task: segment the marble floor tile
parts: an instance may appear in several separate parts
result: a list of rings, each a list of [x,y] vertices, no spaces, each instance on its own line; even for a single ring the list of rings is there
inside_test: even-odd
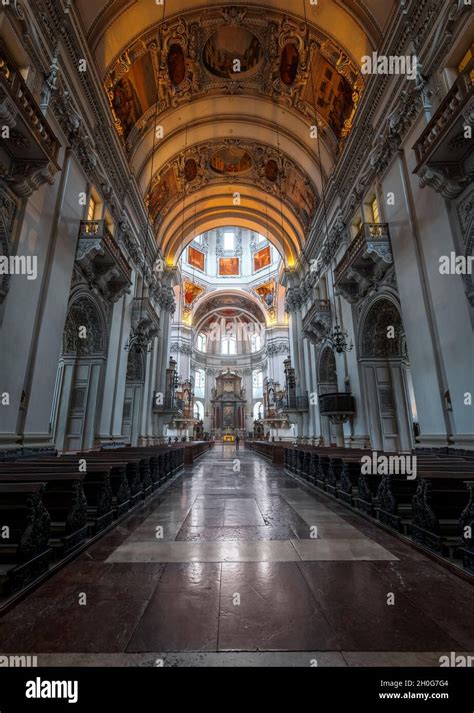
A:
[[[173,542],[140,542],[126,543],[118,548],[108,557],[107,562],[242,562],[293,561],[301,559],[291,541],[227,541],[207,542],[179,541]]]
[[[374,562],[302,562],[297,565],[307,581],[312,592],[338,636],[343,651],[412,651],[455,651],[461,648],[457,641],[443,630],[435,620],[430,617],[430,611],[414,606],[406,596],[393,590],[381,576],[380,569]],[[389,605],[391,593],[395,595],[394,603]],[[385,567],[390,567],[392,563],[386,563]]]
[[[218,638],[219,602],[221,564],[199,564],[167,566],[153,596],[147,607],[126,648],[126,652],[167,651],[216,651]]]
[[[226,499],[225,504],[224,521],[223,526],[228,527],[250,526],[252,525],[259,526],[264,526],[266,523],[256,503],[255,499],[244,498],[238,499]]]
[[[291,540],[298,554],[303,561],[341,561],[366,560],[397,560],[397,557],[392,554],[387,550],[368,538],[358,539],[323,539],[305,540]]]
[[[300,535],[295,528],[285,525],[282,526],[263,526],[223,527],[213,528],[201,527],[190,527],[181,529],[176,538],[177,541],[194,541],[198,542],[227,540],[238,541],[277,540],[288,540]],[[309,529],[307,529],[305,536],[309,536]]]
[[[219,628],[219,650],[273,650],[284,649],[292,651],[311,650],[334,650],[338,648],[338,638],[312,594],[295,563],[258,562],[254,563],[223,563],[222,570]]]

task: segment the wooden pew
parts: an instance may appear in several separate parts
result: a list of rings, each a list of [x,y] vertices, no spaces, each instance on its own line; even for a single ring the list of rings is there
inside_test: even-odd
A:
[[[334,449],[329,449],[322,455],[320,452],[320,474],[322,482],[327,492],[333,496],[338,497],[341,486],[342,473],[344,462],[352,462],[361,463],[361,458],[369,453],[368,451],[359,449],[342,449],[336,448]]]
[[[47,483],[43,496],[44,505],[51,518],[50,544],[58,558],[67,555],[83,543],[87,536],[87,501],[83,489],[84,474],[49,470],[46,477],[44,472],[39,472],[32,461],[32,472],[21,473],[7,470],[13,464],[9,463],[0,463],[0,483],[9,484],[21,482],[34,483]]]
[[[149,465],[152,487],[154,489],[164,484],[170,478],[180,471],[184,464],[184,454],[187,447],[192,449],[195,444],[176,444],[169,446],[126,447],[116,449],[114,453],[127,458],[129,455],[133,457],[141,457],[145,459],[149,459]]]
[[[43,504],[43,494],[46,487],[45,483],[0,483],[0,519],[2,534],[8,533],[8,537],[0,536],[0,595],[9,595],[23,588],[48,569],[51,553],[49,546],[50,530],[50,516]]]
[[[456,471],[449,473],[443,472],[431,473],[418,479],[416,491],[412,501],[413,519],[410,528],[410,532],[412,539],[438,554],[452,558],[463,543],[462,521],[466,518],[465,510],[469,507],[472,491],[467,489],[464,475]]]
[[[152,466],[150,461],[153,457],[151,453],[132,453],[129,448],[121,449],[119,448],[115,450],[101,451],[94,455],[99,463],[101,459],[107,462],[124,464],[129,471],[135,466],[134,470],[138,472],[139,486],[138,484],[139,492],[138,499],[144,499],[153,492],[153,487],[151,475]],[[84,454],[83,457],[91,457]],[[130,488],[132,492],[132,486]]]
[[[248,444],[251,450],[254,450],[271,462],[274,466],[280,466],[284,465],[285,459],[285,444],[279,442],[253,441],[249,441]]]
[[[121,461],[135,462],[138,457],[138,471],[141,483],[142,495],[145,498],[160,486],[160,459],[157,451],[151,448],[125,447],[114,449],[112,457]],[[104,453],[108,455],[111,451],[101,451],[100,456]]]
[[[376,502],[374,505],[377,517],[382,523],[403,534],[406,533],[406,526],[411,523],[412,515],[412,502],[417,486],[417,480],[408,480],[406,475],[396,475],[390,474],[382,476],[377,475],[379,482],[376,494]]]
[[[109,468],[115,466],[125,469],[125,473],[128,483],[129,497],[130,507],[133,507],[145,497],[145,493],[152,493],[151,481],[149,461],[138,456],[120,454],[120,449],[110,449],[105,451],[93,451],[74,454],[64,454],[60,456],[59,461],[77,466],[79,460],[85,460],[87,469],[94,468]]]
[[[355,498],[358,494],[358,485],[361,468],[361,462],[360,458],[350,459],[345,458],[343,462],[340,478],[340,486],[338,491],[338,495],[341,500],[349,505],[355,505]]]
[[[460,550],[460,554],[463,560],[463,566],[469,573],[474,575],[474,480],[465,481],[469,492],[469,498],[466,506],[461,514],[459,522],[461,529],[461,535],[463,542],[463,546]]]
[[[113,501],[113,494],[111,486],[110,469],[104,465],[95,466],[89,465],[86,472],[82,473],[83,478],[82,485],[87,502],[87,514],[88,536],[97,534],[111,524],[114,518]],[[69,472],[73,475],[79,472],[79,462],[75,459],[70,460],[59,458],[49,459],[45,458],[30,463],[22,461],[16,461],[9,464],[8,472],[20,478],[33,472],[40,474],[44,477],[45,482],[48,482],[50,473]]]
[[[462,459],[452,458],[448,456],[440,457],[417,457],[417,478],[409,481],[405,475],[389,475],[383,476],[377,494],[378,502],[376,508],[378,520],[400,532],[406,532],[414,518],[413,509],[413,501],[419,482],[427,478],[447,478],[453,481],[459,478],[468,479],[473,472],[472,463]]]

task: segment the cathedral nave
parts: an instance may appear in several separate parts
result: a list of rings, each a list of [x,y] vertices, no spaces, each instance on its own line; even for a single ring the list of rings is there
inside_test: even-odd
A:
[[[15,711],[50,697],[47,669],[67,668],[67,681],[83,668],[78,701],[99,693],[93,668],[128,667],[123,680],[135,692],[135,668],[182,668],[183,679],[193,668],[318,668],[316,688],[367,705],[380,694],[379,668],[404,682],[403,701],[417,696],[410,667],[425,667],[435,682],[447,668],[468,668],[473,661],[474,490],[473,341],[474,15],[466,0],[249,0],[222,3],[217,0],[11,0],[0,7],[0,658],[9,669],[38,665],[41,674]],[[453,670],[445,706],[461,711],[464,677]],[[361,671],[354,691],[352,669]]]

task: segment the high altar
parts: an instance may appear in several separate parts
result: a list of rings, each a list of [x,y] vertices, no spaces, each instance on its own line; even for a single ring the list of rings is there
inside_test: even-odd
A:
[[[246,408],[245,389],[241,387],[242,379],[235,373],[228,370],[216,377],[216,386],[212,391],[212,399],[211,399],[213,418],[213,428],[215,433],[219,435],[224,434],[231,436],[238,431],[243,431],[245,427],[245,414]]]

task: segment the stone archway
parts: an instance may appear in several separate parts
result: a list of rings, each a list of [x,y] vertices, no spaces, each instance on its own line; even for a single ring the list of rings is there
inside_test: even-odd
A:
[[[392,295],[380,295],[370,302],[361,316],[359,328],[359,362],[361,373],[362,395],[372,438],[372,448],[387,451],[411,450],[413,446],[413,421],[410,404],[414,401],[411,392],[411,379],[403,324],[399,308]]]
[[[105,318],[99,305],[89,294],[79,293],[72,298],[66,319],[63,335],[62,352],[59,361],[56,392],[57,414],[55,422],[55,440],[58,450],[79,450],[93,447],[96,433],[96,427],[100,419],[100,395],[107,350],[107,335]]]

